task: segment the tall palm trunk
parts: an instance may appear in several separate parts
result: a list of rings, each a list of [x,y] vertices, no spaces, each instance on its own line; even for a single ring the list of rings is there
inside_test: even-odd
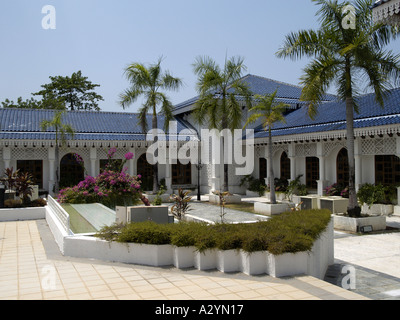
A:
[[[347,55],[346,60],[345,68],[346,76],[346,117],[346,128],[348,156],[349,176],[349,197],[348,214],[351,216],[360,216],[360,209],[358,205],[356,192],[355,187],[355,173],[354,136],[354,102],[352,92],[352,87],[351,66],[350,59]]]
[[[222,187],[222,191],[225,192],[229,192],[229,184],[228,163],[225,163],[225,155],[227,144],[229,141],[230,140],[226,137],[223,137],[222,142],[223,140],[223,144],[222,148],[223,152],[223,157],[222,157],[224,165],[224,182]],[[224,111],[224,115],[222,121],[222,127],[223,129],[227,128],[227,120]],[[223,98],[223,107],[225,111],[225,104],[226,106],[225,99],[225,98]]]
[[[275,182],[275,181],[273,169],[273,159],[272,151],[273,153],[272,142],[272,135],[271,128],[269,128],[268,153],[268,162],[267,166],[268,166],[269,177],[270,193],[270,203],[272,204],[276,204]]]
[[[157,163],[153,165],[153,193],[157,193],[159,189],[158,178],[158,165]],[[155,130],[156,130],[158,126],[157,119],[156,106],[153,107],[152,125],[152,129]],[[158,140],[158,137],[156,136],[154,139],[155,144]],[[155,155],[156,157],[158,153],[158,150],[156,150],[156,154]]]
[[[348,97],[346,100],[346,118],[347,128],[346,128],[348,156],[349,176],[349,199],[348,214],[351,216],[360,216],[360,209],[358,205],[356,192],[355,185],[355,171],[354,140],[354,102],[352,97]]]

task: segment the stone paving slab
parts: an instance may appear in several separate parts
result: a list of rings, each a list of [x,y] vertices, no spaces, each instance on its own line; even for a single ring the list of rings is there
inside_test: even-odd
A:
[[[253,277],[242,274],[224,274],[216,271],[202,272],[195,270],[179,270],[175,268],[157,268],[64,257],[56,250],[54,240],[45,220],[0,223],[0,300],[95,300],[99,299],[160,300],[305,300],[367,300],[366,297],[310,276],[300,276],[281,279],[277,279],[266,275]]]

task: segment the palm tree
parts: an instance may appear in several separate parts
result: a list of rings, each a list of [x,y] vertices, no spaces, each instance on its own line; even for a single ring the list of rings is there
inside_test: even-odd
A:
[[[285,122],[284,112],[290,106],[281,102],[280,103],[276,101],[277,90],[270,95],[260,96],[262,95],[255,95],[255,99],[259,102],[256,106],[252,107],[249,111],[251,113],[247,120],[244,128],[250,124],[255,122],[259,119],[261,119],[264,130],[267,131],[268,129],[268,164],[269,178],[270,196],[270,200],[271,204],[276,204],[275,185],[275,180],[272,163],[273,162],[272,155],[272,129],[274,124],[278,122]]]
[[[160,58],[157,63],[146,67],[142,64],[138,63],[134,63],[128,66],[125,71],[126,76],[131,85],[130,88],[126,89],[120,96],[120,104],[124,109],[129,105],[135,102],[139,97],[143,96],[145,100],[142,106],[139,110],[139,122],[144,132],[147,132],[147,114],[152,113],[152,129],[158,129],[157,114],[164,115],[164,130],[167,131],[169,123],[173,118],[172,112],[173,106],[168,98],[161,90],[177,90],[181,87],[182,83],[181,79],[174,77],[167,71],[163,73],[161,69],[161,65],[162,59]],[[156,163],[153,167],[154,172],[153,179],[153,193],[157,192],[159,188],[158,179],[158,167]],[[156,110],[158,106],[162,107],[160,111]]]
[[[247,107],[251,107],[251,93],[246,83],[242,79],[242,73],[246,68],[244,64],[244,59],[239,57],[226,60],[223,68],[220,68],[215,61],[208,57],[197,57],[193,65],[195,74],[198,76],[197,88],[200,96],[196,104],[194,111],[194,116],[200,125],[207,122],[210,129],[217,129],[222,130],[226,129],[233,130],[242,127],[242,106],[239,100],[244,100]],[[229,191],[228,164],[224,162],[224,178],[223,191]]]
[[[56,195],[59,191],[59,150],[59,146],[63,146],[66,145],[68,135],[73,139],[75,132],[71,125],[63,123],[62,117],[66,112],[65,110],[57,111],[57,112],[56,111],[52,120],[43,120],[40,125],[42,131],[46,131],[50,128],[54,128],[55,134],[55,152],[56,174],[56,179],[54,189]]]
[[[301,100],[309,101],[309,114],[313,119],[317,112],[317,107],[328,88],[332,85],[336,85],[338,98],[346,103],[347,145],[349,164],[349,200],[348,213],[353,216],[359,216],[360,210],[357,200],[355,186],[354,130],[354,111],[358,112],[357,97],[361,86],[356,84],[358,79],[368,79],[367,88],[372,88],[375,93],[376,100],[383,108],[384,99],[394,80],[400,77],[399,55],[395,55],[390,51],[386,51],[382,48],[398,35],[393,27],[381,24],[374,24],[372,20],[371,7],[374,0],[356,0],[352,2],[346,1],[339,4],[337,0],[311,0],[320,6],[317,15],[319,16],[320,26],[319,30],[303,30],[287,35],[283,46],[277,53],[278,57],[297,59],[304,57],[314,58],[310,64],[305,67],[301,82],[303,86]],[[349,19],[347,6],[353,6],[355,15],[355,25],[350,27],[345,22]]]

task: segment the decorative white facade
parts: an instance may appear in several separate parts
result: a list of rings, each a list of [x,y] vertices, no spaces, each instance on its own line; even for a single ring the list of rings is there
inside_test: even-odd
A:
[[[374,22],[382,22],[394,25],[400,25],[400,0],[379,0],[378,2],[377,0],[373,9],[373,18]]]
[[[324,188],[341,180],[345,182],[346,135],[343,106],[329,97],[320,107],[320,114],[315,121],[311,121],[306,115],[305,109],[295,97],[300,95],[301,88],[250,75],[247,79],[256,88],[266,88],[273,93],[277,84],[281,89],[279,98],[292,101],[293,111],[286,116],[288,122],[273,129],[273,169],[275,177],[291,180],[302,174],[301,182],[307,185],[310,192],[322,195]],[[96,176],[100,173],[102,162],[106,160],[108,150],[114,147],[118,149],[115,158],[122,159],[129,151],[135,155],[127,164],[128,173],[132,175],[142,174],[143,179],[151,178],[151,171],[146,165],[145,156],[149,146],[154,142],[146,140],[137,123],[136,115],[128,113],[80,112],[67,113],[65,121],[75,127],[76,134],[59,153],[60,167],[66,158],[75,152],[83,159],[86,175]],[[380,183],[400,185],[400,89],[395,89],[386,101],[383,109],[374,102],[373,96],[367,94],[360,102],[361,114],[357,115],[354,122],[355,128],[355,175],[356,188],[365,183]],[[55,181],[56,159],[54,140],[54,133],[40,131],[40,120],[51,118],[51,111],[14,109],[0,109],[0,173],[6,168],[33,170],[43,191],[47,191],[52,194]],[[159,180],[164,179],[169,193],[179,186],[196,189],[199,183],[201,192],[205,194],[221,189],[224,183],[224,164],[202,164],[198,180],[197,163],[191,163],[185,166],[174,162],[167,156],[167,164],[159,164]],[[254,151],[250,158],[254,160],[253,176],[258,179],[267,179],[268,139],[266,133],[255,125]],[[191,115],[196,99],[177,106],[174,113],[179,125],[178,132],[185,129],[193,133],[192,141],[202,137],[195,134],[208,127],[200,127],[193,119]],[[229,168],[229,190],[233,193],[245,194],[245,187],[240,186],[241,180],[244,176],[236,174],[236,169],[242,166],[231,164]],[[175,146],[166,143],[171,148],[181,148],[188,141],[176,141]],[[222,148],[214,149],[210,139],[209,146],[214,155],[222,154]],[[70,172],[61,170],[61,178],[69,178]],[[243,108],[243,125],[247,116],[247,110]],[[207,159],[212,160],[210,153]]]

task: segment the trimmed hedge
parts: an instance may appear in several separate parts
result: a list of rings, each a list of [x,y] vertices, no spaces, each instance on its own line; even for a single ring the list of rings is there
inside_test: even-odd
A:
[[[331,218],[331,212],[327,210],[303,210],[301,211],[289,212],[273,217],[267,221],[248,224],[222,224],[210,225],[194,222],[183,222],[163,225],[152,222],[134,223],[126,225],[107,227],[102,229],[96,236],[109,241],[130,242],[148,244],[171,244],[179,247],[194,246],[200,251],[216,248],[221,250],[242,249],[247,252],[264,251],[277,255],[311,250],[314,242],[325,230]]]

